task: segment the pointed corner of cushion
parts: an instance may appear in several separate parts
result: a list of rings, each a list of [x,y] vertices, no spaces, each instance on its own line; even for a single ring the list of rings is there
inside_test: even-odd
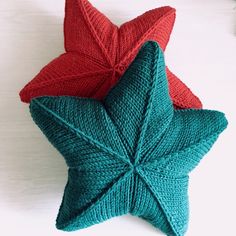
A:
[[[224,131],[227,127],[228,125],[228,121],[226,117],[225,113],[218,111],[210,111],[212,115],[212,119],[214,119],[214,123],[217,128],[217,133],[219,134]]]
[[[186,233],[188,229],[189,222],[187,218],[186,222],[184,219],[183,222],[181,222],[177,223],[177,222],[173,220],[173,217],[171,221],[170,220],[171,229],[167,230],[166,231],[167,236],[184,236]]]
[[[178,100],[174,100],[175,105],[176,103],[176,108],[179,109],[202,109],[203,107],[203,105],[200,99],[188,88],[188,94],[185,94],[188,96],[185,96],[184,101]]]
[[[191,106],[195,107],[197,109],[202,109],[203,107],[203,105],[200,99],[195,95],[193,95],[193,99],[191,104],[193,104]]]
[[[167,11],[170,15],[174,15],[175,18],[176,14],[176,8],[173,7],[169,5],[165,5],[167,6],[160,7],[166,10],[166,13]]]
[[[172,33],[176,18],[176,9],[170,6],[165,6],[163,7],[157,8],[153,10],[149,11],[149,13],[151,17],[151,19],[153,18],[155,19],[155,23],[152,27],[154,28],[156,33],[158,32],[158,37],[154,37],[160,44],[160,45],[164,52],[170,39],[171,33]]]
[[[94,225],[88,220],[90,219],[83,220],[79,219],[79,217],[75,215],[72,216],[71,213],[71,209],[69,209],[67,205],[67,207],[65,207],[62,202],[62,206],[61,204],[56,220],[56,224],[55,225],[57,229],[63,231],[67,232],[71,232],[87,228],[92,225]]]
[[[180,218],[179,217],[180,222],[177,222],[172,216],[171,218],[169,213],[168,215],[168,220],[169,226],[164,226],[164,224],[162,225],[157,225],[153,224],[156,228],[161,230],[162,232],[168,236],[184,236],[186,233],[188,229],[189,223],[188,217],[185,219],[180,220]]]
[[[67,232],[71,232],[83,229],[88,227],[90,226],[79,226],[75,224],[65,224],[62,222],[58,221],[58,220],[57,218],[56,224],[57,225],[55,225],[57,229],[63,231]]]
[[[161,48],[157,42],[153,41],[150,40],[143,44],[140,50],[136,59],[140,59],[146,61],[148,61],[153,58],[159,58],[160,56],[163,57],[163,52]]]
[[[78,227],[73,226],[73,224],[67,224],[61,219],[62,218],[58,216],[56,220],[56,224],[55,225],[57,229],[63,231],[67,232],[71,232],[79,229],[78,228]]]
[[[30,103],[31,97],[29,91],[27,87],[27,85],[22,89],[21,89],[20,93],[19,91],[20,100],[25,103]]]
[[[61,213],[60,211],[57,217],[56,222],[56,224],[55,225],[57,229],[62,231],[71,232],[79,229],[78,228],[78,227],[73,226],[73,224],[66,223],[64,222],[64,218],[62,214]]]
[[[160,47],[159,45],[156,41],[150,40],[146,42],[145,42],[141,48],[141,50],[139,51],[145,50],[143,51],[150,50],[154,50],[156,52],[157,49],[158,51],[162,49]]]
[[[20,98],[22,102],[26,103],[30,103],[33,98],[39,96],[38,93],[39,95],[39,87],[35,82],[35,78],[33,79],[24,86],[19,93]]]
[[[226,129],[228,125],[228,121],[225,114],[222,112],[214,110],[199,110],[191,109],[193,113],[195,113],[198,117],[199,121],[201,121],[203,125],[202,127],[207,131],[208,129],[209,134],[218,136],[219,135]]]
[[[157,42],[153,41],[148,41],[143,44],[134,60],[130,66],[128,68],[126,72],[135,69],[134,71],[136,71],[137,67],[141,68],[144,70],[148,70],[152,69],[149,67],[155,67],[157,66],[157,62],[161,61],[164,62],[164,56],[161,48]]]
[[[175,17],[176,13],[176,8],[173,7],[169,5],[164,5],[166,6],[163,6],[153,9],[155,11],[163,12],[163,15],[169,14],[167,15],[174,15]]]

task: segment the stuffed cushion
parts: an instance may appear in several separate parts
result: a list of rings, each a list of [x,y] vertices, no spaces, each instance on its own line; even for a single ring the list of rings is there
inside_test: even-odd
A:
[[[226,128],[227,124],[224,114],[216,111],[202,110],[174,110],[168,92],[168,88],[162,51],[155,42],[148,42],[141,50],[137,57],[128,69],[119,82],[109,93],[103,102],[89,98],[63,97],[41,97],[31,100],[30,108],[33,119],[50,141],[64,157],[69,168],[68,180],[57,220],[58,229],[69,231],[80,229],[102,222],[113,217],[129,213],[144,219],[170,236],[182,236],[187,229],[188,217],[188,198],[187,193],[189,172],[194,169],[201,159],[208,151],[216,140],[219,134]]]
[[[95,8],[86,0],[67,0],[65,21],[64,25],[66,53],[57,58],[46,66],[30,83],[28,83],[20,93],[21,100],[28,103],[33,97],[48,95],[65,95],[87,97],[91,97],[99,99],[103,99],[111,88],[123,74],[135,57],[142,44],[146,41],[151,40],[157,41],[164,51],[167,45],[172,30],[175,19],[175,9],[168,7],[162,7],[149,11],[133,20],[124,24],[119,28]],[[176,107],[181,108],[201,108],[202,106],[198,98],[167,68],[166,69],[169,83],[170,95]]]

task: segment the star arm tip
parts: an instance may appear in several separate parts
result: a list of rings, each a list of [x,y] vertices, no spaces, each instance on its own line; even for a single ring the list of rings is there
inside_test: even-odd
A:
[[[165,50],[170,38],[171,33],[174,25],[175,19],[175,11],[173,8],[166,6],[168,7],[162,7],[151,10],[145,13],[130,21],[125,23],[121,26],[119,30],[120,52],[120,61],[132,61],[140,48],[146,41],[151,40],[158,42],[162,49]]]
[[[65,11],[64,29],[65,41],[65,47],[66,51],[75,51],[81,54],[88,54],[92,57],[96,55],[96,60],[99,60],[101,64],[113,65],[115,61],[116,55],[115,56],[116,51],[118,32],[118,27],[111,22],[107,17],[96,8],[88,1],[82,0],[78,1],[74,0],[67,0]],[[90,55],[91,48],[92,51]]]
[[[216,111],[204,110],[198,110],[191,109],[187,110],[176,110],[173,117],[172,121],[165,134],[166,142],[169,142],[169,151],[167,150],[164,152],[166,153],[163,157],[163,162],[158,168],[163,168],[162,171],[167,174],[178,177],[185,176],[189,174],[199,163],[201,161],[205,154],[207,154],[220,135],[224,130],[227,126],[227,121],[224,114],[220,112]],[[161,150],[162,146],[157,147]],[[162,155],[160,152],[156,155]]]
[[[103,95],[103,92],[99,90],[110,77],[112,73],[107,70],[95,65],[93,61],[82,55],[80,56],[76,53],[65,53],[55,59],[43,68],[20,92],[20,97],[23,102],[29,103],[32,98],[42,96],[65,96],[95,97]],[[85,65],[84,60],[87,60]]]

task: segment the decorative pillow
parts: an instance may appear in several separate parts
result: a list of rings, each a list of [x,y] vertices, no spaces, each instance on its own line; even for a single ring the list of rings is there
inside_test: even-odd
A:
[[[67,0],[65,22],[64,26],[65,38],[65,45],[66,53],[57,58],[42,69],[40,73],[20,92],[21,100],[28,103],[33,97],[48,95],[65,95],[85,97],[91,97],[99,99],[103,99],[107,93],[116,83],[136,56],[138,51],[143,43],[149,40],[153,40],[158,42],[164,51],[167,45],[172,30],[175,18],[175,9],[168,7],[162,7],[149,11],[135,19],[124,24],[119,28],[95,8],[86,0]],[[169,82],[170,95],[176,107],[183,108],[201,108],[202,106],[198,98],[167,68],[166,69]]]
[[[30,108],[33,119],[52,144],[64,157],[69,168],[68,179],[57,220],[57,228],[66,231],[71,231],[84,228],[104,221],[114,217],[129,213],[144,219],[170,236],[182,236],[187,229],[188,217],[188,197],[187,193],[189,172],[194,169],[201,159],[208,151],[221,133],[227,127],[227,121],[223,113],[206,110],[174,110],[169,95],[164,61],[162,51],[155,42],[148,42],[143,47],[134,61],[122,77],[118,84],[110,91],[103,102],[91,98],[61,97],[43,97],[35,98],[31,101]]]

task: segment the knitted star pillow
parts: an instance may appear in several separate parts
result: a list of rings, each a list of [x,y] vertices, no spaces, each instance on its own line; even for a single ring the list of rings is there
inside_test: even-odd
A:
[[[93,99],[62,96],[58,97],[41,97],[31,100],[30,109],[33,119],[52,144],[64,157],[69,168],[68,180],[57,219],[57,228],[66,231],[71,231],[84,228],[127,213],[143,218],[170,236],[182,236],[187,229],[188,215],[188,198],[187,194],[188,182],[188,175],[208,151],[221,133],[227,127],[227,121],[223,113],[206,110],[174,110],[169,95],[162,51],[155,42],[150,42],[145,45],[119,82],[109,93],[103,102]]]
[[[119,28],[95,8],[86,0],[66,0],[66,11],[64,27],[65,37],[65,47],[66,53],[57,58],[46,66],[30,83],[28,83],[20,93],[21,100],[28,103],[33,97],[48,95],[65,95],[87,97],[91,97],[99,99],[103,99],[107,93],[116,83],[123,74],[135,57],[142,44],[146,41],[151,40],[157,41],[164,51],[167,45],[172,30],[175,18],[175,9],[168,7],[162,7],[149,11],[135,19],[124,24]],[[202,106],[198,98],[172,73],[166,68],[169,83],[170,95],[176,107],[183,108],[201,108]]]

